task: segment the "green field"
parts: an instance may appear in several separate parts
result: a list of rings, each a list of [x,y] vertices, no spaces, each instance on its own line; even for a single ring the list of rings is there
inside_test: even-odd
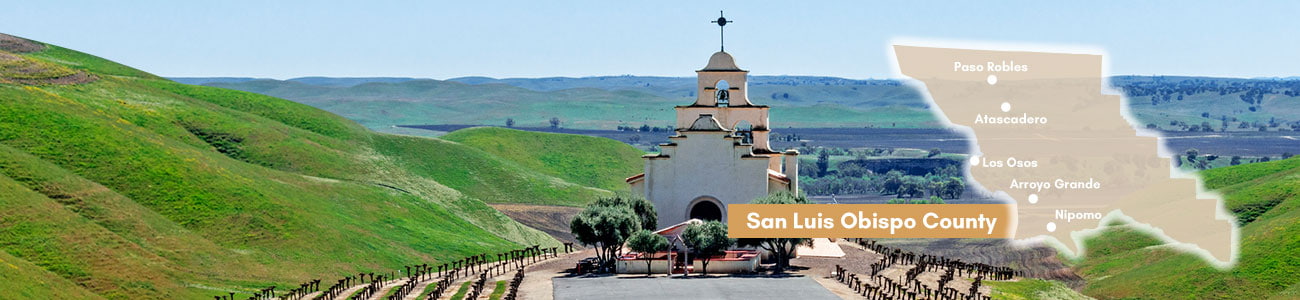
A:
[[[1075,269],[1089,281],[1084,293],[1097,298],[1204,299],[1261,299],[1272,298],[1287,299],[1300,297],[1300,216],[1300,157],[1287,160],[1231,166],[1202,171],[1207,187],[1222,193],[1226,200],[1226,207],[1245,224],[1241,229],[1241,250],[1238,264],[1230,270],[1218,270],[1194,256],[1160,246],[1161,241],[1122,225],[1112,225],[1101,234],[1086,241],[1084,260],[1076,262]]]
[[[525,203],[579,205],[615,186],[531,169],[530,157],[502,156],[468,145],[444,140],[374,133],[358,123],[310,106],[254,93],[175,83],[95,56],[53,46],[35,52],[17,53],[0,48],[0,55],[18,58],[29,65],[67,69],[30,77],[32,68],[0,69],[0,204],[0,290],[0,298],[26,298],[203,299],[236,291],[238,299],[266,286],[293,286],[316,277],[328,281],[352,272],[391,270],[405,264],[442,262],[473,254],[533,244],[558,244],[552,237],[509,219],[484,203]],[[629,146],[611,150],[612,142],[589,147],[592,159],[603,153],[637,153]],[[87,83],[65,84],[58,81],[69,70],[93,75]],[[530,133],[514,132],[528,144],[575,138],[561,135],[530,137]],[[625,170],[605,169],[600,174],[639,173],[639,167]],[[539,158],[556,156],[540,148]]]

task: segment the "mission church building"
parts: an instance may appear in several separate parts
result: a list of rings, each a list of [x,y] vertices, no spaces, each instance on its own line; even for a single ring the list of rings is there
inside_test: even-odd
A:
[[[694,104],[676,107],[676,135],[669,137],[669,143],[660,144],[661,153],[644,155],[644,173],[627,178],[632,191],[643,196],[654,204],[658,213],[658,224],[666,226],[694,219],[726,221],[726,204],[745,204],[754,199],[779,191],[798,193],[798,152],[792,149],[781,152],[773,151],[769,145],[768,106],[752,104],[747,97],[746,71],[739,68],[730,54],[720,51],[713,54],[704,68],[698,71],[697,99]]]

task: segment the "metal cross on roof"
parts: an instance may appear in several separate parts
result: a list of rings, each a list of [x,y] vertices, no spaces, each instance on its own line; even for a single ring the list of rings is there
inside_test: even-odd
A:
[[[723,11],[720,11],[720,17],[716,20],[710,22],[720,25],[720,48],[722,52],[725,52],[725,30],[724,26],[729,23],[734,23],[734,21],[730,21],[726,19],[723,15]]]

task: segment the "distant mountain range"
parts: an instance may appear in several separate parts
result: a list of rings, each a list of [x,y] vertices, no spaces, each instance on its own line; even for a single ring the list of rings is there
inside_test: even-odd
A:
[[[467,77],[444,80],[405,78],[335,78],[309,77],[280,80],[248,78],[171,78],[179,82],[248,91],[289,99],[337,113],[377,130],[385,130],[397,125],[446,124],[479,124],[504,125],[509,118],[521,126],[547,126],[551,118],[560,118],[564,128],[613,129],[621,125],[671,126],[674,115],[672,106],[692,103],[695,94],[695,78],[679,77],[608,76],[577,78],[496,79],[483,77]],[[749,79],[750,98],[753,102],[780,108],[771,114],[776,126],[811,127],[934,127],[937,120],[915,91],[896,80],[857,80],[829,77],[795,76],[754,76]]]
[[[692,90],[696,83],[693,77],[673,77],[621,75],[616,76],[518,78],[497,78],[478,76],[459,77],[444,80],[475,85],[497,83],[540,91],[549,91],[577,88],[627,89],[635,87],[670,87],[674,89],[685,87]],[[850,79],[826,76],[758,75],[749,77],[749,85],[816,85],[835,86],[858,85],[895,85],[902,84],[904,80],[890,79]],[[282,80],[322,86],[347,87],[368,83],[397,83],[415,80],[436,80],[428,78],[402,77],[330,77],[310,76]],[[1300,76],[1275,77],[1233,78],[1188,76],[1141,75],[1119,75],[1110,77],[1112,82],[1119,83],[1136,81],[1197,79],[1231,81],[1300,81]],[[205,85],[217,83],[237,83],[260,80],[279,80],[268,78],[242,77],[167,77],[181,83],[196,85]],[[659,89],[652,89],[657,93],[663,92]]]
[[[443,81],[474,85],[501,84],[537,91],[553,91],[582,88],[592,88],[610,90],[634,90],[669,98],[678,97],[694,97],[694,91],[697,83],[694,77],[668,77],[623,75],[619,76],[518,78],[509,78],[501,79],[477,76],[452,78]],[[788,100],[790,96],[765,92],[775,92],[776,87],[816,86],[825,87],[844,87],[869,86],[899,87],[904,81],[889,79],[871,79],[865,80],[820,76],[781,76],[750,76],[748,82],[752,89],[751,98],[762,95],[772,99]],[[346,88],[369,83],[399,83],[420,80],[435,80],[426,78],[396,77],[299,77],[282,81],[301,83],[309,85]],[[181,83],[199,85],[240,84],[257,81],[280,81],[276,79],[244,77],[172,77],[171,79]]]
[[[1300,80],[1300,76],[1298,76],[1278,77],[1274,76],[1275,77],[1256,77],[1250,79],[1263,80]]]
[[[612,129],[621,125],[669,126],[674,117],[671,107],[690,103],[695,96],[696,79],[689,77],[622,76],[521,78],[462,77],[443,80],[397,77],[358,77],[354,78],[304,77],[285,80],[225,77],[170,78],[181,83],[212,86],[253,92],[294,100],[346,116],[373,129],[386,130],[396,125],[450,124],[502,125],[510,118],[522,126],[546,126],[550,117],[561,118],[563,127],[590,129]],[[1136,126],[1178,131],[1212,129],[1216,131],[1227,130],[1289,129],[1300,122],[1300,77],[1246,79],[1184,76],[1113,76],[1110,81],[1114,88],[1128,96],[1130,109],[1137,117]],[[850,79],[820,76],[750,76],[749,82],[751,102],[773,106],[772,119],[776,127],[937,127],[940,123],[921,96],[902,79]]]
[[[387,83],[395,83],[413,80],[418,78],[400,77],[300,77],[286,80],[287,81],[298,82],[312,85],[342,87],[348,87],[366,83],[378,82]],[[236,77],[172,77],[168,79],[181,83],[196,85],[204,85],[218,83],[239,83],[251,81],[266,80],[275,80],[268,78]]]

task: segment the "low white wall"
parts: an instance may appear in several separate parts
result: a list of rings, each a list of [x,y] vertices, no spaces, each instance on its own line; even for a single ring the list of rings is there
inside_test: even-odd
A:
[[[616,262],[616,272],[622,274],[638,274],[636,273],[645,274],[646,272],[646,260],[620,260]],[[668,274],[668,260],[650,260],[650,271],[654,274]],[[713,267],[711,263],[709,267]]]
[[[749,260],[711,260],[708,265],[708,273],[741,273],[754,272],[759,265],[759,259],[756,257]],[[616,272],[622,274],[646,274],[646,260],[620,260],[616,262]],[[668,260],[650,260],[650,272],[653,274],[668,274]],[[702,260],[693,260],[694,273],[702,273],[704,268]]]
[[[741,273],[752,272],[756,270],[759,264],[759,260],[756,256],[754,259],[746,260],[711,260],[708,265],[708,273]],[[694,260],[693,263],[694,271],[698,273],[704,271],[703,261],[699,260]]]

